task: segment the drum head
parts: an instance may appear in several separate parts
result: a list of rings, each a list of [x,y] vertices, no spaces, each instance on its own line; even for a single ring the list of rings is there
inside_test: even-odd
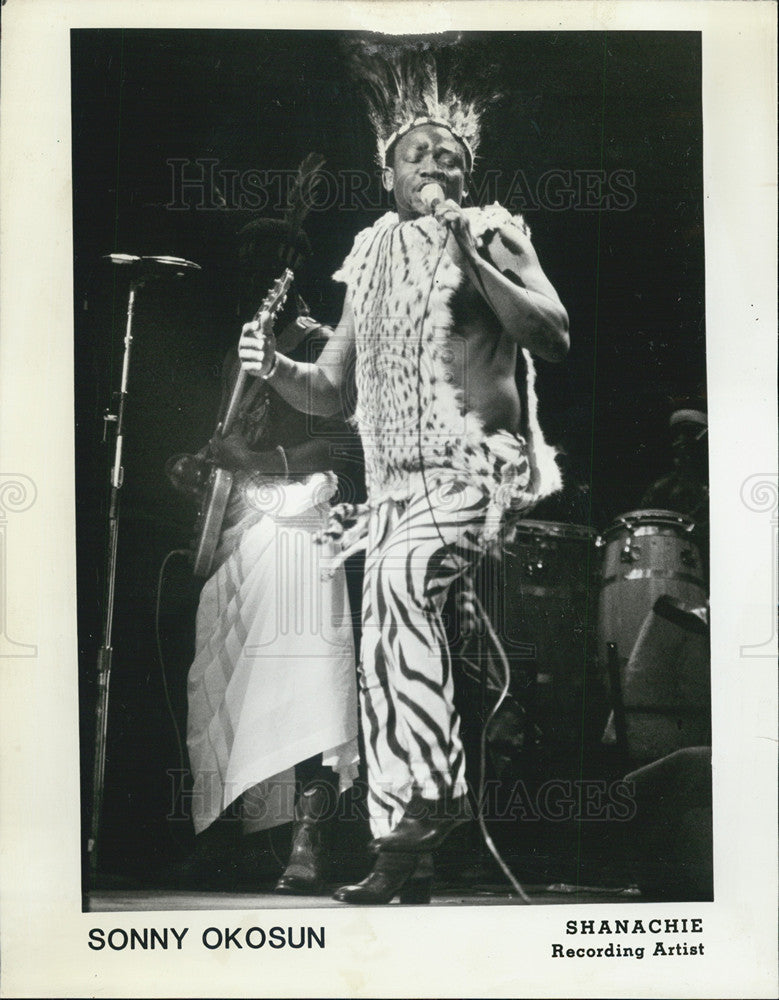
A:
[[[563,522],[537,521],[522,518],[516,525],[516,537],[526,536],[539,537],[553,539],[594,540],[597,534],[596,530],[586,525],[571,524]]]
[[[613,534],[648,526],[672,528],[681,532],[690,533],[695,529],[695,523],[690,517],[679,512],[663,509],[644,509],[630,511],[618,516],[605,531],[603,537],[607,538]]]

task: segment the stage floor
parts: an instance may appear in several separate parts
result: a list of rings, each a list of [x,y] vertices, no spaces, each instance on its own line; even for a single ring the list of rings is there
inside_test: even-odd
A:
[[[329,895],[313,896],[285,896],[272,893],[204,892],[190,891],[113,889],[92,891],[86,895],[84,909],[88,912],[210,910],[252,910],[306,908],[342,908],[349,905],[334,902]],[[612,889],[600,889],[596,887],[552,886],[526,886],[524,888],[534,905],[602,903],[626,903],[643,901],[637,888]],[[467,906],[526,905],[508,889],[496,886],[470,888],[464,891],[446,890],[434,893],[430,906]],[[401,905],[394,901],[391,905]]]

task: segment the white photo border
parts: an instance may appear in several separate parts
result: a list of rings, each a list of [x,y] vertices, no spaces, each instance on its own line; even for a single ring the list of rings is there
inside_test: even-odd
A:
[[[562,996],[766,997],[776,995],[776,539],[777,535],[776,298],[776,6],[769,2],[497,2],[379,3],[140,0],[121,4],[88,0],[11,0],[3,9],[0,235],[0,472],[3,635],[26,646],[0,658],[2,743],[2,884],[2,993],[6,996]],[[423,32],[443,30],[693,30],[702,32],[708,397],[710,438],[715,903],[620,904],[619,917],[703,917],[707,952],[696,959],[595,962],[553,960],[550,951],[573,911],[567,906],[281,910],[262,912],[83,913],[81,906],[74,484],[70,69],[71,27],[292,27]],[[303,952],[210,951],[199,944],[204,928],[301,923],[301,919],[326,927],[327,948]],[[189,927],[188,948],[153,952],[90,951],[87,931],[97,925]],[[605,917],[608,906],[575,907],[576,919]]]

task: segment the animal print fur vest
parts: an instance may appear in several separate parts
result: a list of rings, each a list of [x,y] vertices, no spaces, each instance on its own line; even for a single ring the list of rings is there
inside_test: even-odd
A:
[[[465,277],[447,252],[442,252],[446,232],[431,215],[404,222],[390,211],[356,236],[352,250],[333,278],[348,284],[355,320],[357,405],[354,416],[363,444],[369,505],[373,506],[387,499],[402,500],[417,490],[422,470],[429,481],[454,470],[484,484],[494,496],[497,487],[504,487],[499,507],[525,508],[561,486],[554,450],[545,441],[538,423],[534,365],[527,350],[518,351],[525,378],[519,378],[522,413],[521,436],[502,431],[487,436],[477,414],[465,411],[459,392],[451,385],[447,365],[454,322],[449,303]],[[497,205],[465,210],[477,246],[481,246],[498,225],[511,221],[524,227],[524,221]]]

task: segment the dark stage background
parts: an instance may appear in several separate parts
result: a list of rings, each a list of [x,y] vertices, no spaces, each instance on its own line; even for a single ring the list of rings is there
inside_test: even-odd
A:
[[[187,819],[171,820],[174,782],[168,773],[181,767],[153,639],[157,576],[164,553],[188,543],[193,511],[169,489],[162,467],[170,454],[199,448],[213,432],[222,357],[258,304],[239,301],[235,280],[236,230],[257,215],[280,216],[274,187],[270,206],[242,206],[228,179],[252,170],[291,170],[312,150],[324,155],[329,173],[371,171],[370,193],[360,206],[338,200],[305,222],[315,253],[299,279],[315,316],[331,323],[338,318],[342,290],[328,278],[348,250],[354,234],[390,206],[380,199],[373,140],[358,93],[345,67],[336,32],[80,31],[72,32],[72,70],[78,608],[81,669],[83,808],[88,817],[93,735],[94,663],[101,637],[110,445],[101,444],[102,416],[119,384],[127,288],[127,275],[100,260],[107,252],[178,255],[202,265],[196,276],[151,284],[140,293],[128,409],[101,865],[107,871],[140,875],[185,855],[193,843]],[[570,313],[572,348],[562,366],[537,363],[542,427],[566,453],[570,476],[581,487],[565,517],[603,529],[616,514],[636,508],[646,487],[670,467],[667,422],[674,400],[693,399],[705,390],[705,360],[700,37],[694,33],[509,33],[465,37],[473,61],[485,67],[503,95],[486,121],[474,185],[526,215],[542,264]],[[182,728],[197,587],[182,560],[171,562],[161,602],[161,630],[172,706]],[[219,192],[206,186],[201,208],[194,190],[175,191],[176,159],[191,179],[204,159],[214,160]],[[536,187],[551,171],[571,172],[575,193],[556,207],[538,204]],[[598,198],[597,170],[604,173],[606,200]]]

